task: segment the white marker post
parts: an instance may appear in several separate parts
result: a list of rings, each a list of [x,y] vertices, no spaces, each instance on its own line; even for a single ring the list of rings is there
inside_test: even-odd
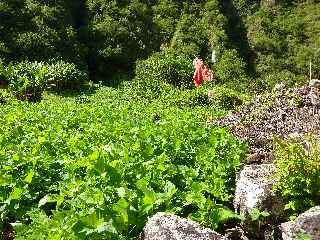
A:
[[[211,61],[213,63],[217,62],[216,61],[216,51],[213,49],[212,48]]]

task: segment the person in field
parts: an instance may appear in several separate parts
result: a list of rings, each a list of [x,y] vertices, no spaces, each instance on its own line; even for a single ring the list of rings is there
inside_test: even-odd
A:
[[[197,88],[201,85],[203,81],[212,81],[214,78],[212,71],[209,69],[208,65],[203,62],[201,58],[196,57],[193,61],[193,63],[195,70],[193,77],[193,79],[194,83]]]

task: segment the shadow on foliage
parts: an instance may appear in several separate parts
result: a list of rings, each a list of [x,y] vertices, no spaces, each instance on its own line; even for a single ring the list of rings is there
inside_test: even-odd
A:
[[[96,93],[96,92],[99,88],[99,84],[95,84],[91,82],[89,82],[85,84],[78,89],[64,90],[59,91],[55,91],[56,94],[63,97],[73,97],[86,96],[90,96]]]
[[[118,88],[124,81],[129,81],[133,80],[134,76],[133,72],[131,71],[127,71],[123,72],[119,71],[114,74],[107,76],[104,78],[100,76],[100,77],[95,80],[95,82],[99,82],[101,85],[114,88]]]
[[[225,30],[232,41],[231,45],[237,49],[241,57],[245,60],[247,64],[247,68],[250,73],[254,73],[255,71],[254,58],[255,60],[255,54],[251,48],[250,49],[249,42],[247,36],[247,30],[240,15],[238,11],[234,5],[232,0],[227,0],[225,1],[221,1],[221,10],[227,18],[228,22],[228,28]]]

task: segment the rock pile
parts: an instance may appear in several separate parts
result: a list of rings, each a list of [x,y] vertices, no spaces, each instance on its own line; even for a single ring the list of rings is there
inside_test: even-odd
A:
[[[283,139],[287,139],[293,137],[303,139],[303,135],[306,133],[320,134],[320,108],[319,85],[318,80],[312,80],[308,86],[300,88],[287,88],[281,84],[277,85],[272,92],[258,96],[245,106],[239,111],[219,120],[212,122],[216,124],[229,127],[232,133],[239,138],[244,139],[249,141],[249,152],[248,163],[270,163],[274,159],[271,151],[272,147],[272,141],[275,137]]]

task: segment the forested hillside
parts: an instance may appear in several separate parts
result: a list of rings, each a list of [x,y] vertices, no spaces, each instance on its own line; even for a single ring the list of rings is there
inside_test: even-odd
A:
[[[93,77],[109,76],[116,72],[131,70],[137,59],[145,59],[154,52],[170,50],[180,54],[185,54],[192,59],[197,54],[208,61],[213,48],[217,51],[217,64],[212,66],[220,83],[251,82],[253,78],[256,85],[263,88],[276,83],[279,78],[291,84],[304,81],[309,73],[309,63],[311,59],[314,65],[313,72],[315,78],[319,76],[319,33],[320,29],[318,9],[320,4],[316,1],[250,1],[239,0],[179,1],[170,0],[138,1],[105,1],[101,0],[83,1],[38,1],[34,0],[22,1],[7,1],[0,1],[1,57],[7,61],[19,61],[24,59],[41,61],[59,57],[76,64],[83,69],[88,69]]]
[[[296,88],[309,82],[309,78],[320,78],[320,1],[316,0],[73,0],[0,0],[0,239],[138,239],[149,217],[160,211],[169,212],[195,220],[203,226],[225,233],[231,228],[240,228],[244,222],[244,215],[236,213],[233,204],[237,172],[242,168],[253,145],[250,136],[256,137],[255,146],[271,149],[274,145],[277,175],[283,182],[277,186],[277,191],[283,196],[286,207],[283,220],[292,219],[308,208],[319,205],[320,179],[318,159],[320,151],[315,150],[309,154],[303,152],[304,146],[286,141],[283,129],[294,132],[290,126],[281,128],[276,123],[285,119],[292,125],[301,118],[296,112],[308,112],[309,119],[317,119],[320,95],[307,88]],[[195,87],[193,79],[195,57],[201,58],[213,72],[214,81],[205,81],[200,87]],[[255,212],[251,217],[260,230],[267,213]],[[219,122],[233,123],[231,130],[213,123],[232,112],[236,114]],[[264,132],[269,144],[261,143],[259,129]],[[273,226],[268,226],[272,236],[268,239],[278,239]],[[248,239],[256,239],[252,233],[243,230]],[[278,133],[284,137],[273,142],[272,136]],[[309,124],[301,124],[303,131],[308,132]],[[309,101],[310,93],[317,95]],[[217,61],[211,60],[213,51]],[[273,127],[264,127],[272,121]],[[305,169],[301,175],[298,169]],[[287,171],[288,166],[295,171]]]

